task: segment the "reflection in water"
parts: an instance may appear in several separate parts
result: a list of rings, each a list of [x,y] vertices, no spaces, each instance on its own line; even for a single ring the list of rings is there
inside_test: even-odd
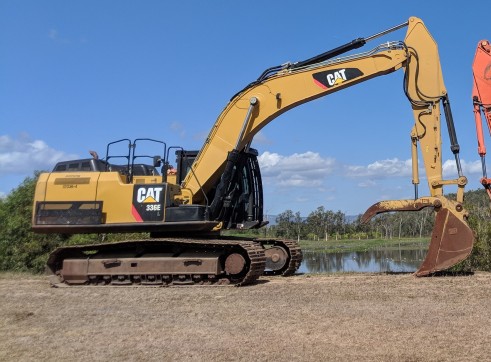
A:
[[[303,251],[303,261],[299,269],[300,273],[317,273],[340,272],[415,272],[419,267],[426,256],[427,252],[426,247],[414,250],[389,250],[385,249],[360,252],[332,253]]]

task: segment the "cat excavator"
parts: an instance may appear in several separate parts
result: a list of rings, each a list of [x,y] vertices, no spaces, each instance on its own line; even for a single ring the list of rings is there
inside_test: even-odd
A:
[[[219,234],[222,229],[251,229],[264,227],[262,182],[256,150],[251,147],[254,136],[271,121],[294,107],[383,75],[403,70],[403,89],[412,109],[415,121],[410,134],[412,148],[414,199],[377,202],[362,216],[365,222],[379,213],[399,211],[415,211],[430,207],[434,209],[436,217],[427,256],[415,275],[424,276],[449,268],[469,256],[475,238],[466,221],[467,211],[462,207],[466,178],[462,174],[457,140],[448,95],[443,81],[437,45],[421,20],[412,16],[407,22],[366,38],[359,38],[306,60],[268,68],[256,79],[232,97],[216,120],[200,151],[188,151],[153,139],[119,140],[107,145],[106,157],[58,162],[53,171],[40,174],[35,191],[32,230],[42,233],[94,233],[147,232],[151,237],[120,242],[60,247],[52,252],[47,263],[53,285],[131,285],[228,284],[243,285],[253,283],[263,274],[292,275],[298,268],[303,257],[297,242],[291,240],[229,237]],[[458,172],[458,178],[444,181],[442,173],[441,105],[444,110],[452,150]],[[371,40],[405,27],[407,31],[404,41],[390,41],[365,52],[349,54]],[[430,196],[418,197],[419,172],[418,144],[421,150]],[[142,142],[154,142],[161,146],[162,153],[157,156],[140,154],[136,151]],[[448,185],[457,186],[456,201],[444,196],[443,187]],[[121,154],[110,152],[114,147],[123,144],[128,153]],[[170,156],[176,154],[176,168],[171,168]],[[123,165],[114,163],[115,157],[123,157]],[[148,156],[148,164],[140,161]]]
[[[484,138],[482,115],[484,115],[489,131],[491,132],[491,46],[488,40],[480,40],[477,46],[472,68],[473,70],[473,88],[472,92],[473,108],[476,126],[478,145],[478,154],[480,155],[483,175],[480,181],[491,200],[491,180],[487,175],[485,156],[486,154],[486,148]]]

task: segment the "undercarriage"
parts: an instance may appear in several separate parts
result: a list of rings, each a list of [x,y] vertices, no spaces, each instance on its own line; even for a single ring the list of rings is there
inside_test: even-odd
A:
[[[52,275],[50,282],[55,286],[109,285],[116,286],[146,285],[151,286],[204,285],[231,285],[240,286],[254,283],[262,274],[287,276],[294,274],[302,262],[302,252],[295,241],[268,239],[245,239],[220,237],[207,239],[185,238],[161,238],[79,246],[61,247],[52,252],[48,261],[48,268]]]

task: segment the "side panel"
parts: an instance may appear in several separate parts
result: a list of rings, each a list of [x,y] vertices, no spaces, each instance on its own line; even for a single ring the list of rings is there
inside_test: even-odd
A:
[[[162,183],[160,177],[150,176],[139,176],[134,178],[135,184],[128,184],[125,177],[116,172],[56,172],[40,174],[35,193],[34,209],[43,212],[43,224],[48,225],[62,224],[71,225],[75,224],[86,225],[91,224],[78,219],[77,212],[86,212],[89,204],[97,202],[100,216],[100,205],[102,205],[102,216],[96,224],[133,224],[147,222],[160,222],[164,220],[165,207],[172,206],[171,202],[174,194],[178,193],[178,186]],[[34,215],[33,224],[40,224],[40,219]],[[69,221],[62,222],[64,214],[70,215]]]
[[[64,173],[57,172],[49,174],[46,184],[45,201],[96,201],[97,185],[100,174],[100,172],[94,172]]]
[[[101,173],[98,184],[96,198],[103,202],[103,207],[104,223],[108,224],[115,223],[136,223],[148,221],[162,221],[164,216],[164,206],[168,204],[167,189],[167,184],[158,183],[161,179],[154,176],[138,176],[135,180],[136,184],[128,184],[116,173],[111,172]]]
[[[33,210],[36,210],[36,206],[37,202],[40,202],[45,201],[46,186],[49,175],[48,173],[41,173],[36,184],[34,197],[33,204]],[[32,214],[31,225],[35,225],[36,223],[36,215],[34,211]]]

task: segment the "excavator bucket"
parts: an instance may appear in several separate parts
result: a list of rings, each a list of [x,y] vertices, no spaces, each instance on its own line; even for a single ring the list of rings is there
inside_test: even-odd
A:
[[[418,269],[414,274],[419,277],[430,275],[447,269],[466,259],[471,253],[474,241],[474,235],[472,231],[465,220],[466,214],[461,205],[450,200],[445,199],[441,200],[433,197],[415,200],[408,200],[386,201],[380,202],[373,205],[366,211],[361,220],[363,222],[368,222],[374,215],[386,212],[401,211],[417,211],[427,207],[433,207],[436,213],[435,222],[431,237],[429,248],[425,259]]]
[[[425,276],[441,270],[445,270],[466,259],[470,253],[472,249],[474,238],[473,232],[465,222],[456,216],[448,209],[444,208],[437,211],[435,222],[427,255],[416,274],[416,276]]]

